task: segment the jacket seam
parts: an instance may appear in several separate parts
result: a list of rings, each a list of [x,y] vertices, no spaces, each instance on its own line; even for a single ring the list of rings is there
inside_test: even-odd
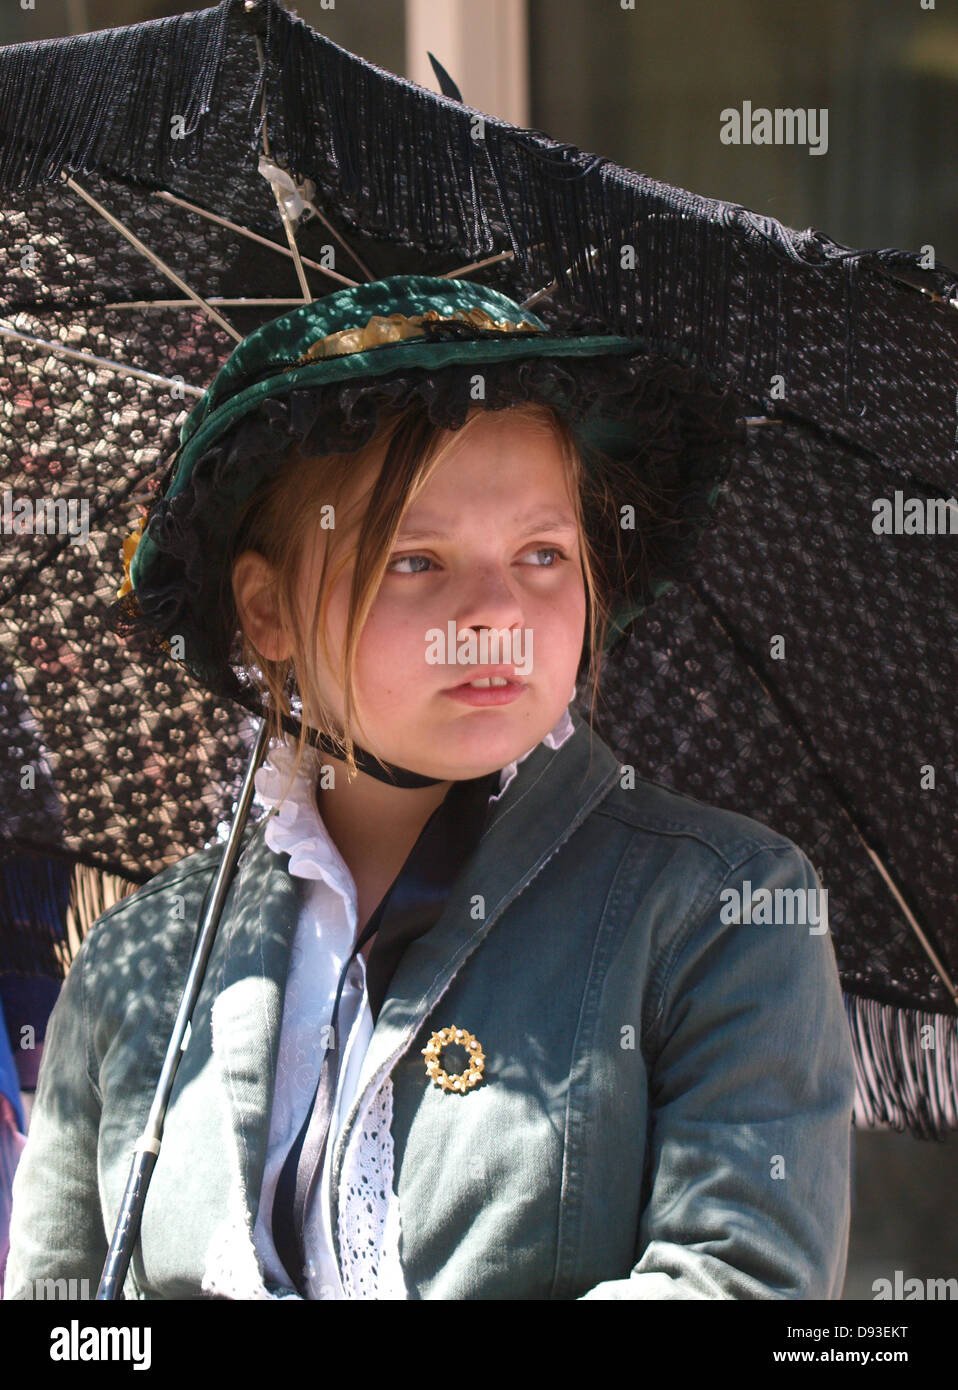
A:
[[[153,881],[132,893],[126,895],[119,901],[103,912],[92,925],[86,935],[85,939],[93,939],[104,925],[129,908],[135,898],[136,903],[141,903],[154,896],[168,891],[197,875],[215,875],[217,865],[198,865],[176,877],[153,887]]]
[[[723,862],[729,872],[736,866],[729,855],[704,834],[682,821],[663,818],[643,818],[639,815],[631,816],[619,813],[603,803],[598,813],[640,832],[674,838],[687,838],[709,850]],[[765,849],[783,851],[794,847],[787,843],[769,844],[753,835],[743,840],[741,836],[736,843],[745,850],[746,860]],[[786,837],[777,837],[783,842]]]
[[[512,803],[504,808],[495,820],[495,824],[501,823],[519,807],[525,799],[552,768],[557,757],[561,754],[563,746],[552,751],[552,756],[545,761],[533,780],[526,785]],[[597,807],[614,783],[614,779],[619,776],[620,766],[618,759],[615,759],[616,766],[609,774],[609,779],[603,789],[604,797],[592,802],[592,810]],[[589,726],[584,724],[583,727],[590,737],[590,757],[589,764],[583,772],[581,782],[585,782],[591,770],[595,754],[593,743],[595,735]]]
[[[103,1100],[98,1081],[93,1080],[93,1031],[90,1014],[85,967],[86,963],[85,959],[77,958],[81,1012],[83,1023],[86,1079],[101,1109]]]
[[[575,1082],[570,1082],[566,1106],[565,1132],[563,1138],[563,1166],[556,1231],[556,1255],[550,1297],[556,1299],[568,1287],[578,1234],[581,1227],[581,1199],[583,1187],[581,1168],[583,1150],[581,1135],[588,1113],[577,1109],[574,1103]],[[621,856],[598,915],[587,976],[583,988],[573,1041],[570,1074],[574,1073],[579,1060],[593,1055],[595,1032],[600,1016],[598,1002],[607,977],[613,939],[616,904],[623,897],[625,878],[624,865],[631,847],[631,841]]]
[[[198,853],[210,853],[211,861],[194,865],[184,869],[162,883],[157,883],[157,879],[168,870],[162,870],[152,879],[124,897],[103,912],[89,930],[87,937],[92,937],[95,930],[118,914],[127,909],[134,898],[138,904],[158,893],[163,893],[199,874],[215,875],[222,860],[222,851],[226,842],[206,847]],[[255,839],[265,822],[265,818],[253,826],[249,841],[237,858],[236,872],[252,847]],[[218,859],[212,852],[216,850],[221,850]]]
[[[238,1121],[236,1125],[242,1146],[242,1161],[240,1169],[240,1182],[244,1204],[249,1213],[250,1195],[246,1181],[249,1170],[249,1150],[243,1108],[239,1105],[235,1085],[235,1075],[231,1064],[229,1052],[225,1059],[225,1067],[228,1101],[234,1115]],[[229,933],[221,967],[217,980],[217,988],[211,1004],[211,1035],[215,1026],[213,1016],[213,1007],[220,996],[228,962],[235,946],[236,938],[234,927],[235,913],[231,919]],[[262,919],[262,903],[260,903],[258,917],[260,924]],[[236,898],[239,902],[239,890]]]
[[[521,804],[524,799],[538,784],[552,765],[555,757],[560,750],[553,750],[553,757],[546,761],[533,781],[526,786],[509,806],[505,807],[496,818],[495,824],[503,823]]]

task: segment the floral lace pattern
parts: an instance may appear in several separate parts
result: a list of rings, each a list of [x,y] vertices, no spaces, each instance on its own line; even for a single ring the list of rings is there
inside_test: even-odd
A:
[[[399,1255],[401,1225],[398,1199],[393,1191],[392,1084],[388,1073],[383,1083],[374,1092],[365,1113],[354,1127],[344,1161],[339,1210],[339,1241],[343,1259],[344,1290],[348,1299],[405,1299],[407,1295]]]

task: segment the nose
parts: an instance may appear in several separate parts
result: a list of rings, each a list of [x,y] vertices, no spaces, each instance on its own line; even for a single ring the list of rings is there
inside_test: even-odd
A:
[[[522,626],[524,614],[522,604],[515,589],[498,566],[486,566],[470,582],[468,597],[459,604],[457,613],[453,615],[458,630],[473,628],[478,631],[483,628],[511,630]]]

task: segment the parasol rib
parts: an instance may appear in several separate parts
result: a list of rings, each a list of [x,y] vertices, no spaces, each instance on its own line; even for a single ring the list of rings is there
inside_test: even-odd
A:
[[[882,860],[864,839],[853,821],[853,827],[861,840],[863,846],[882,876],[926,953],[934,968],[958,1005],[958,989],[912,913]]]
[[[293,258],[293,251],[280,245],[268,238],[228,219],[211,212],[187,200],[171,194],[165,190],[155,190],[153,195],[170,203],[180,206],[228,229],[236,232],[270,249],[285,257]],[[357,282],[311,258],[301,256],[302,264],[319,271],[347,287],[353,287]],[[300,301],[279,300],[270,302],[284,303]],[[208,302],[228,302],[211,298]]]
[[[177,380],[136,368],[62,345],[18,332],[0,325],[0,335],[41,347],[49,351],[80,360],[94,366],[136,377],[154,385],[172,386],[192,395],[201,396],[205,393],[202,388],[189,385]]]
[[[711,617],[727,638],[756,681],[791,727],[798,741],[808,752],[832,788],[836,802],[877,868],[904,915],[936,973],[951,996],[958,1005],[958,992],[949,974],[906,904],[889,871],[867,841],[845,801],[813,744],[806,736],[798,718],[782,693],[771,688],[753,664],[746,643],[735,635],[730,624],[713,599],[706,595],[698,585],[690,585],[692,589]]]
[[[357,263],[369,280],[373,280],[377,277],[365,264],[355,251],[350,248],[341,235],[332,225],[312,200],[306,200],[306,204],[317,218],[353,258]]]
[[[261,308],[276,307],[281,308],[301,306],[302,298],[232,298],[211,296],[208,302],[222,307]],[[171,300],[130,301],[115,302],[103,307],[113,310],[124,309],[179,308],[191,306],[193,301],[182,299],[169,299]]]
[[[164,190],[154,190],[154,196],[185,209],[250,239],[286,257],[293,258],[293,251],[252,230]],[[515,253],[510,249],[437,274],[444,278],[458,278],[502,261],[515,259]],[[297,305],[301,300],[286,298],[264,299],[230,299],[210,296],[206,302],[226,306],[251,307],[276,305],[280,306]],[[303,266],[319,271],[346,287],[354,287],[358,282],[300,253]],[[133,301],[109,306],[115,308],[177,307],[191,301],[177,300],[156,300],[152,301]],[[308,206],[333,235],[343,241],[313,203],[309,201]]]
[[[205,300],[188,286],[171,268],[89,193],[63,170],[63,181],[76,192],[130,242],[139,251],[144,255],[199,306],[221,327],[238,342],[242,340],[242,335]]]
[[[460,278],[464,275],[507,259],[515,259],[515,253],[510,249],[477,261],[473,261],[449,271],[439,273],[444,278]]]

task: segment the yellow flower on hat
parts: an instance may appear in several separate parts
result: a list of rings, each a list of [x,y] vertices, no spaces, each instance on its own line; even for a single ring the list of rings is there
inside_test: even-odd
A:
[[[124,540],[122,550],[124,565],[124,577],[123,582],[117,593],[117,598],[122,598],[133,589],[130,572],[131,562],[142,537],[145,523],[147,518],[146,512],[140,518],[137,525],[128,537]]]

